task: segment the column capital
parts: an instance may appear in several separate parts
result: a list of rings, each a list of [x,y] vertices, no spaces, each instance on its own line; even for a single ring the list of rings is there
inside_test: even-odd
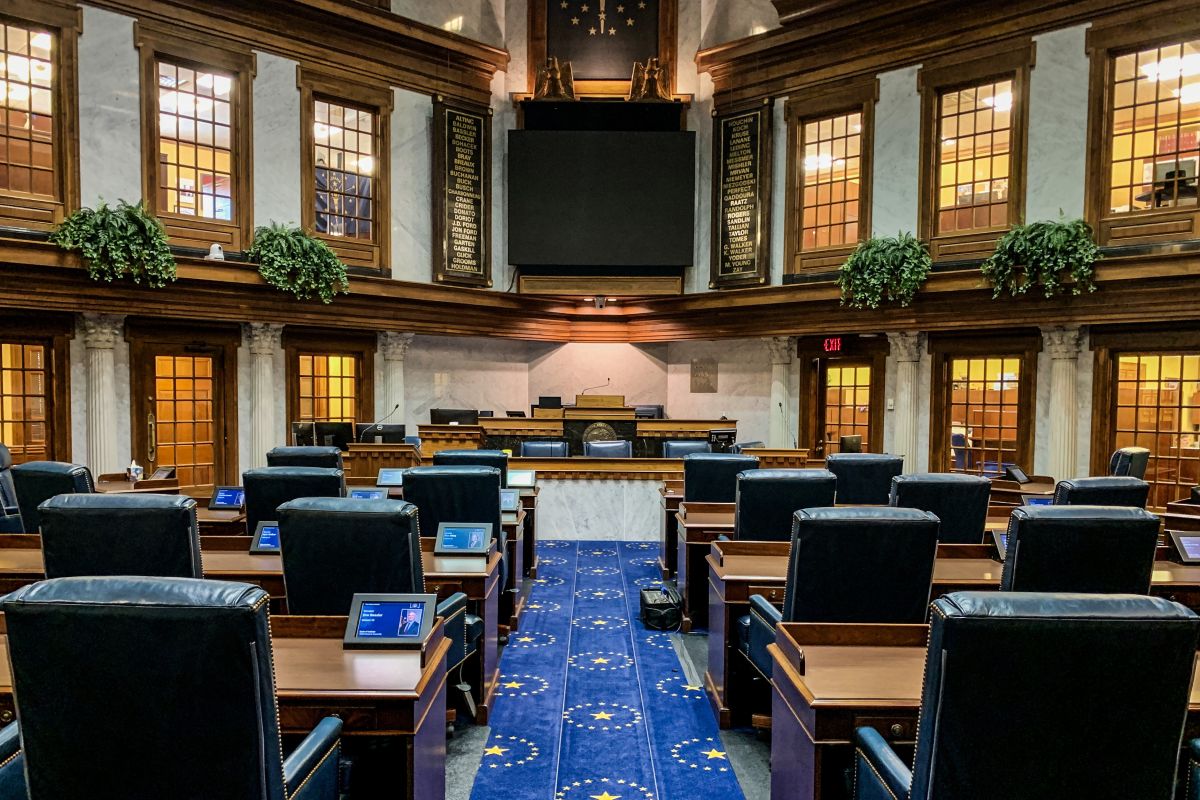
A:
[[[86,313],[82,315],[83,339],[86,349],[113,349],[123,333],[124,316],[120,315]]]
[[[891,353],[898,362],[919,362],[925,348],[926,336],[923,332],[890,332],[886,334],[890,345]]]
[[[245,325],[244,337],[250,353],[254,355],[273,355],[281,351],[281,343],[282,325],[271,323],[249,323]]]
[[[1053,360],[1068,359],[1072,360],[1077,359],[1082,338],[1079,326],[1054,326],[1041,328],[1043,339],[1043,349]]]
[[[767,343],[770,355],[772,365],[790,365],[795,358],[796,350],[796,342],[794,337],[771,337],[763,339]]]
[[[378,347],[383,359],[387,361],[404,361],[414,337],[414,333],[406,332],[383,331],[378,334]]]

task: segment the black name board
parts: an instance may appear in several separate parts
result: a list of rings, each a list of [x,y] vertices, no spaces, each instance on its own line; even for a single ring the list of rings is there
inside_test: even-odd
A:
[[[485,107],[454,104],[434,98],[433,184],[434,280],[438,282],[483,286],[491,286],[490,240],[491,236],[491,110]]]
[[[769,278],[770,236],[769,222],[770,202],[772,109],[768,103],[759,108],[721,115],[714,118],[713,193],[713,232],[711,289],[765,284]]]

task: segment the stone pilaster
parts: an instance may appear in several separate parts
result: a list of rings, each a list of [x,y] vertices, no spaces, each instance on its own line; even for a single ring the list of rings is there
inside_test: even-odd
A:
[[[1047,473],[1058,480],[1076,477],[1078,436],[1077,431],[1078,412],[1077,403],[1077,369],[1081,338],[1079,327],[1054,326],[1042,329],[1043,349],[1051,361],[1050,368],[1050,388],[1047,412]]]
[[[771,373],[768,446],[774,448],[793,448],[797,445],[789,422],[793,401],[790,390],[792,368],[796,355],[796,343],[793,337],[773,337],[766,339],[771,359]]]
[[[896,374],[894,416],[894,433],[891,453],[904,456],[904,473],[918,472],[919,424],[919,386],[920,364],[926,340],[925,335],[919,332],[892,332],[887,334],[891,349],[891,354],[897,365]]]
[[[249,323],[245,329],[245,341],[251,356],[250,370],[251,374],[250,454],[249,463],[252,468],[266,466],[266,454],[272,448],[286,442],[280,439],[280,426],[275,417],[279,387],[284,383],[276,377],[276,358],[281,349],[282,325],[268,323]]]
[[[88,464],[94,475],[124,470],[126,465],[116,463],[118,450],[117,429],[115,347],[123,334],[124,318],[118,315],[84,314],[83,319],[83,340],[85,349],[87,446]]]

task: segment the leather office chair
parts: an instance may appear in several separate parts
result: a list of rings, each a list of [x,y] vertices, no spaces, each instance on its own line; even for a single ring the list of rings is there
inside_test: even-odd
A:
[[[267,466],[276,467],[299,466],[343,469],[342,451],[336,447],[314,446],[280,446],[272,449],[266,454]]]
[[[4,770],[21,761],[30,800],[57,800],[86,797],[131,800],[212,800],[216,798],[262,798],[266,800],[337,800],[340,720],[326,717],[289,756],[282,759],[266,592],[258,587],[234,582],[133,577],[52,579],[22,588],[3,599],[15,698],[20,710],[21,755]]]
[[[203,578],[195,499],[184,496],[149,494],[93,494],[59,494],[40,505],[42,551],[47,577],[135,575],[140,576],[191,578]]]
[[[684,473],[684,500],[690,502],[731,503],[736,501],[738,473],[757,469],[759,462],[757,457],[738,454],[726,454],[696,453],[683,457]]]
[[[1141,447],[1128,447],[1115,450],[1110,459],[1109,476],[1126,476],[1141,479],[1145,477],[1150,451]]]
[[[595,458],[632,458],[632,443],[627,440],[604,440],[604,441],[584,442],[584,456]]]
[[[940,597],[933,605],[915,755],[911,772],[876,729],[861,726],[856,733],[854,800],[906,800],[910,798],[971,798],[975,800],[1056,800],[1060,798],[1131,798],[1165,800],[1174,796],[1181,732],[1186,716],[1200,621],[1190,610],[1161,598],[966,592]]]
[[[795,512],[783,611],[772,606],[761,594],[750,596],[751,614],[738,620],[739,643],[743,653],[765,677],[771,677],[771,659],[765,648],[775,641],[775,627],[780,621],[803,622],[918,623],[926,620],[938,537],[939,520],[930,512],[900,508],[810,508]]]
[[[862,453],[839,453],[826,456],[826,468],[838,477],[837,504],[848,504],[886,505],[889,501],[892,479],[902,473],[904,457],[884,454]]]
[[[360,501],[346,498],[304,498],[286,502],[278,508],[283,571],[289,614],[343,616],[349,613],[354,593],[425,593],[425,588],[417,507],[413,503],[391,500]],[[445,634],[451,645],[447,666],[453,668],[474,652],[483,627],[479,617],[466,614],[468,596],[458,591],[439,603],[436,611],[444,620]]]
[[[11,473],[13,465],[13,459],[7,446],[0,444],[0,533],[23,533],[22,523]]]
[[[493,467],[499,470],[501,474],[501,487],[507,486],[508,454],[501,450],[443,450],[434,454],[432,463],[436,466],[474,466]],[[428,534],[432,535],[436,532],[436,528]]]
[[[979,544],[984,540],[991,485],[991,481],[985,477],[952,473],[921,473],[895,476],[892,480],[889,504],[894,507],[913,508],[934,513],[940,520],[939,540],[944,543]]]
[[[746,449],[765,448],[766,444],[761,441],[755,440],[735,443],[731,446],[731,452],[737,454],[743,453]]]
[[[557,458],[564,458],[569,456],[568,442],[560,440],[550,440],[546,441],[525,441],[521,443],[520,452],[522,457]]]
[[[266,467],[252,469],[243,473],[243,483],[248,533],[253,534],[261,521],[277,521],[277,508],[285,502],[304,497],[341,497],[345,495],[344,473],[338,469],[311,467]]]
[[[707,441],[693,440],[673,440],[663,442],[663,458],[682,458],[690,454],[697,453],[712,453],[711,445]]]
[[[1010,516],[1001,591],[1010,591],[1149,594],[1160,521],[1155,515],[1138,508],[1087,506],[1033,506],[1016,508]]]
[[[734,527],[734,538],[741,540],[791,541],[795,511],[802,509],[833,506],[836,487],[836,477],[824,469],[754,469],[738,474],[736,481],[736,499]]]
[[[1053,501],[1055,505],[1077,505],[1116,506],[1144,508],[1148,500],[1149,484],[1139,478],[1106,476],[1080,478],[1059,481],[1055,488]]]
[[[39,505],[46,500],[59,494],[82,493],[91,493],[95,491],[94,483],[90,470],[85,466],[61,462],[43,461],[32,461],[12,467],[11,474],[24,530],[28,533],[38,533],[40,524]]]

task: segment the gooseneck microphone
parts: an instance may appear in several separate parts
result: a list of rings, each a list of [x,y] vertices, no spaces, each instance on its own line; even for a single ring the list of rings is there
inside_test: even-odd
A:
[[[581,391],[580,394],[585,394],[589,391],[600,388],[604,388],[611,385],[611,378],[607,378],[605,383],[595,386],[589,387]]]
[[[797,438],[793,436],[790,424],[790,420],[787,415],[782,402],[778,402],[778,407],[785,424],[785,430],[788,436],[793,442],[793,449],[797,449],[798,445]]]
[[[382,424],[394,415],[400,409],[400,402],[395,404],[392,410],[383,417],[370,424],[371,425],[364,429],[360,437],[360,442],[367,442],[367,437],[376,435],[374,433],[382,430]]]

